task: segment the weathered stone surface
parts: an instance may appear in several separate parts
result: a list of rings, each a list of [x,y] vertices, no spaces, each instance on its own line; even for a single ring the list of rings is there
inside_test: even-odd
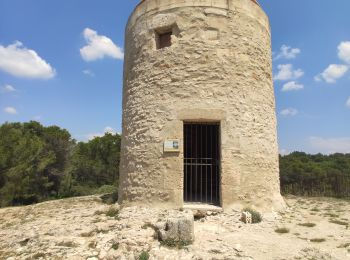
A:
[[[160,0],[146,0],[137,6],[130,18],[126,30],[123,102],[123,127],[121,155],[119,201],[126,206],[139,205],[148,205],[171,208],[183,207],[183,121],[220,121],[221,143],[221,205],[225,211],[232,208],[241,208],[247,205],[257,208],[261,211],[279,210],[285,206],[280,193],[278,155],[274,90],[272,76],[271,42],[269,20],[259,5],[250,0]],[[156,32],[165,28],[173,28],[172,43],[171,47],[156,50]],[[163,154],[163,142],[167,139],[180,139],[180,154]]]
[[[174,241],[193,242],[194,240],[194,218],[192,212],[179,212],[175,215],[166,217],[165,221],[158,222],[156,225],[157,229],[158,237],[161,241],[165,241],[170,240]]]

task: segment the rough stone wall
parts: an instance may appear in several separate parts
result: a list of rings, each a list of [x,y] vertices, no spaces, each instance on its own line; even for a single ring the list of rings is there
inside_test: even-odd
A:
[[[182,207],[183,200],[183,121],[220,121],[221,131],[221,205],[224,209],[249,205],[267,211],[281,209],[284,205],[279,186],[279,174],[274,91],[273,87],[270,34],[268,18],[258,5],[250,0],[146,0],[139,5],[131,16],[126,29],[123,105],[123,129],[119,195],[121,203],[125,205],[140,204],[163,207]],[[172,47],[156,50],[156,30],[173,27]],[[163,142],[168,138],[181,140],[180,153],[170,154],[163,153]]]

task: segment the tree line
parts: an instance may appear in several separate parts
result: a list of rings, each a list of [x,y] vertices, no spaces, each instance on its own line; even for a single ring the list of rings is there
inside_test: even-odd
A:
[[[282,193],[287,194],[291,194],[305,196],[316,196],[339,197],[345,197],[350,198],[350,154],[342,154],[338,153],[330,155],[323,155],[321,154],[311,155],[301,152],[295,152],[285,156],[280,156],[280,165],[281,187]]]
[[[88,142],[76,142],[67,130],[54,126],[46,127],[35,121],[25,123],[5,123],[0,126],[0,207],[30,204],[52,199],[115,191],[119,173],[120,135],[106,134],[102,137],[97,137]]]
[[[0,207],[31,204],[48,200],[76,196],[116,192],[119,175],[120,145],[121,139],[120,135],[107,133],[102,137],[97,137],[87,142],[78,142],[73,139],[68,131],[57,126],[46,127],[35,121],[24,123],[7,123],[0,125]],[[280,166],[281,188],[283,194],[290,194],[308,196],[350,197],[350,154],[312,155],[300,152],[295,152],[285,156],[280,156]]]

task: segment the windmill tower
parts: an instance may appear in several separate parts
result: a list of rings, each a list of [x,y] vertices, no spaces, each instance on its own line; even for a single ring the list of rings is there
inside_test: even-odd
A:
[[[129,19],[126,31],[123,102],[123,120],[122,149],[120,173],[119,202],[124,205],[145,205],[169,208],[177,208],[193,204],[218,206],[224,209],[249,205],[265,211],[278,210],[284,206],[280,191],[277,136],[276,129],[275,101],[272,76],[271,41],[269,22],[267,16],[255,0],[143,0],[135,9]]]

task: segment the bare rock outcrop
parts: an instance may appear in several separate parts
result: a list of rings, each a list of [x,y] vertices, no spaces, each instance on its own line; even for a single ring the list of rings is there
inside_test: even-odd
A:
[[[193,222],[193,215],[197,212],[174,210],[156,209],[148,207],[121,207],[105,204],[98,195],[44,202],[36,205],[0,209],[0,259],[14,260],[39,259],[72,259],[76,260],[97,259],[101,260],[124,259],[136,260],[148,255],[150,260],[162,260],[171,259],[192,260],[196,259],[239,260],[281,259],[292,260],[303,259],[344,260],[350,257],[350,233],[346,226],[334,223],[332,219],[341,221],[350,220],[350,204],[347,200],[319,198],[286,197],[290,210],[282,215],[265,213],[263,221],[254,225],[245,225],[240,221],[241,211],[205,212],[197,215],[203,217]],[[281,234],[275,232],[277,226],[290,229],[289,233]],[[158,226],[161,237],[153,237]],[[313,227],[302,225],[304,223],[315,223]],[[329,213],[333,216],[330,220]]]

